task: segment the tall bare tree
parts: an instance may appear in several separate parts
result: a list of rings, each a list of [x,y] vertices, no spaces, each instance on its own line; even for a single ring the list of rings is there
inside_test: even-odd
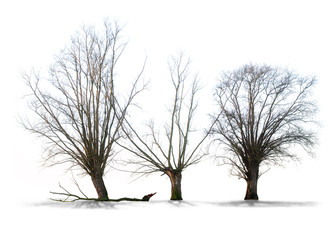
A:
[[[212,131],[217,141],[232,154],[223,157],[225,163],[232,166],[231,173],[246,180],[247,188],[245,200],[258,199],[257,188],[258,179],[264,172],[259,169],[264,165],[268,167],[274,164],[281,164],[284,159],[298,159],[294,147],[299,146],[311,154],[317,140],[316,133],[311,128],[315,123],[314,118],[317,108],[311,96],[311,91],[316,82],[315,77],[302,77],[288,70],[264,65],[257,65],[249,64],[231,72],[223,72],[217,86],[215,97],[221,113]]]
[[[199,89],[199,85],[197,77],[190,79],[190,59],[186,60],[182,53],[177,58],[172,57],[169,62],[169,66],[171,81],[174,88],[174,98],[170,112],[169,122],[163,126],[164,136],[155,128],[153,120],[148,126],[148,133],[142,136],[129,122],[125,131],[131,144],[124,147],[136,156],[138,160],[132,160],[130,163],[137,166],[136,173],[143,174],[149,174],[157,172],[161,172],[169,177],[171,184],[171,200],[182,200],[182,191],[181,187],[182,171],[191,165],[198,163],[205,154],[200,148],[202,144],[208,135],[208,132],[197,141],[190,141],[190,135],[194,130],[192,127],[192,121],[195,115],[195,111],[198,105],[195,98]],[[191,84],[186,83],[191,80]],[[193,146],[189,145],[193,142]],[[189,96],[188,100],[185,99]]]
[[[121,127],[124,123],[127,111],[134,98],[142,89],[143,85],[139,89],[138,82],[142,74],[143,69],[137,77],[132,88],[123,102],[121,96],[117,94],[118,84],[115,84],[116,66],[127,44],[121,40],[121,29],[118,24],[105,21],[104,30],[102,34],[92,27],[84,27],[71,39],[71,43],[61,51],[55,59],[55,63],[50,66],[48,77],[42,77],[35,72],[23,75],[30,89],[31,94],[28,106],[36,117],[23,121],[24,127],[31,132],[45,139],[46,155],[46,165],[51,166],[57,164],[70,163],[70,168],[78,167],[86,174],[90,176],[100,200],[108,200],[108,194],[103,179],[106,168],[110,161],[114,159],[116,142],[122,135]]]

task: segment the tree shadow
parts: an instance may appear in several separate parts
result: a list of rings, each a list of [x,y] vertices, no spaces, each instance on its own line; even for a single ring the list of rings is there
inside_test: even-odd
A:
[[[189,201],[181,200],[170,200],[165,202],[169,203],[171,206],[178,207],[193,206],[195,206],[195,204]]]
[[[209,205],[221,207],[254,208],[271,208],[282,207],[286,208],[291,207],[313,207],[318,206],[318,202],[306,201],[259,201],[255,200],[241,201],[214,202],[206,201],[185,201],[157,200],[146,202],[147,201],[133,202],[129,201],[117,202],[92,201],[84,200],[80,200],[73,202],[59,202],[50,200],[41,202],[28,204],[29,206],[38,207],[66,208],[79,209],[121,209],[125,207],[133,207],[137,208],[148,207],[155,205],[169,206],[181,208],[186,207],[201,207],[205,205]]]
[[[30,204],[31,206],[38,207],[43,207],[62,208],[85,209],[117,209],[122,203],[111,202],[95,201],[80,200],[73,202],[60,202],[49,200],[51,201],[45,201],[37,203]]]
[[[41,202],[28,204],[30,206],[37,207],[41,207],[64,208],[71,208],[94,209],[119,209],[123,207],[141,207],[153,205],[165,205],[169,204],[170,206],[179,207],[191,206],[195,206],[195,204],[191,202],[187,201],[177,201],[165,200],[143,201],[139,201],[135,202],[131,201],[113,202],[105,201],[78,200],[74,202],[61,202],[49,200],[50,201],[45,201]]]
[[[269,208],[278,207],[314,207],[318,205],[318,203],[317,202],[307,201],[270,201],[250,200],[241,200],[243,201],[238,201],[218,202],[206,202],[209,204],[222,207],[249,207],[264,208],[271,207]]]
[[[139,201],[135,202],[131,201],[113,202],[105,201],[78,200],[73,202],[61,202],[49,200],[45,201],[25,204],[32,207],[47,207],[56,208],[89,209],[119,209],[125,207],[149,207],[152,205],[158,205],[167,206],[167,205],[175,207],[197,206],[194,202],[186,201],[179,201],[163,200],[143,201]]]

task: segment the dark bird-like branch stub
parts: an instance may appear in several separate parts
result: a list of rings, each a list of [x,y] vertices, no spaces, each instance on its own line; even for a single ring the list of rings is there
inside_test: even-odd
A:
[[[149,201],[151,197],[153,197],[156,193],[157,192],[146,195],[142,198],[142,201]]]

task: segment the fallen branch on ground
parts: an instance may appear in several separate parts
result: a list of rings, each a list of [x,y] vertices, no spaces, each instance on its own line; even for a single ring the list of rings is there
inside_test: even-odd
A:
[[[66,189],[59,184],[59,187],[65,191],[66,192],[49,192],[52,194],[57,195],[61,195],[67,197],[64,199],[56,199],[52,198],[50,199],[54,201],[65,202],[74,202],[79,200],[98,201],[116,202],[127,201],[149,201],[151,197],[153,197],[156,193],[157,192],[146,195],[142,198],[131,198],[125,197],[117,199],[106,199],[92,198],[88,198],[80,189],[80,192],[86,197],[82,197],[71,193]],[[77,187],[79,187],[78,184]]]

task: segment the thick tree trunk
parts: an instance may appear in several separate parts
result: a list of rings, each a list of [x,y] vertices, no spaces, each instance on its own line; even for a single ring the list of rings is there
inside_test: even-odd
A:
[[[247,180],[247,187],[246,194],[244,200],[258,200],[257,188],[259,167],[258,165],[257,167],[251,168],[250,172],[249,177]]]
[[[102,174],[92,174],[91,177],[93,184],[96,190],[98,195],[98,199],[101,200],[108,200],[108,195],[103,179]]]
[[[181,171],[168,170],[166,173],[169,177],[171,182],[171,196],[170,200],[183,200],[182,198],[182,194],[181,185],[182,175]]]

